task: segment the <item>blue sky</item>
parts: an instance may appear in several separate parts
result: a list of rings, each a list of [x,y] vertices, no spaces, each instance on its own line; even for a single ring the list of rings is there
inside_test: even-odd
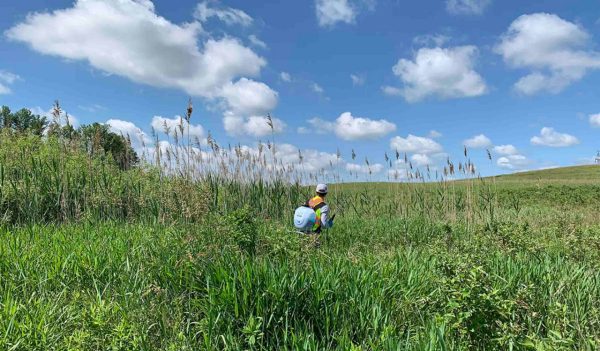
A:
[[[0,25],[0,103],[15,108],[28,107],[43,114],[56,98],[80,124],[96,122],[109,123],[115,131],[149,137],[153,120],[155,127],[184,113],[189,96],[194,100],[193,131],[201,139],[209,132],[222,144],[239,143],[251,146],[272,136],[264,118],[268,112],[276,119],[276,142],[284,145],[282,158],[293,162],[298,149],[304,150],[315,169],[327,166],[338,148],[344,160],[340,167],[363,172],[365,156],[373,164],[384,163],[384,153],[406,152],[416,166],[442,167],[447,156],[461,161],[464,144],[483,175],[591,162],[600,145],[600,7],[597,1],[544,1],[448,0],[410,2],[374,0],[259,1],[196,1],[102,0],[52,1],[0,2],[3,19]],[[495,160],[488,162],[485,149],[491,150]],[[357,150],[357,161],[350,160],[351,149]],[[380,178],[386,178],[385,167],[381,167]]]

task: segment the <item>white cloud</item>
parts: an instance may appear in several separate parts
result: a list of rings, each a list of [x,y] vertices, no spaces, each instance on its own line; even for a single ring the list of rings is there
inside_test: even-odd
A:
[[[464,141],[463,143],[465,147],[472,148],[485,148],[491,146],[492,144],[491,140],[486,136],[484,134],[480,134],[473,137]]]
[[[357,164],[353,163],[347,163],[346,166],[346,170],[355,173],[371,174],[375,174],[379,173],[384,169],[383,165],[378,163],[369,165],[364,164],[362,165]]]
[[[257,116],[243,117],[226,111],[224,118],[224,127],[227,133],[234,136],[245,135],[249,135],[255,137],[263,137],[273,133],[277,134],[281,133],[285,129],[286,125],[282,120],[276,118],[272,118],[273,124],[273,129],[269,126],[267,116]]]
[[[501,155],[515,155],[519,154],[519,153],[518,149],[514,146],[510,144],[506,144],[508,145],[501,145],[495,146],[493,150],[498,154]]]
[[[566,147],[575,145],[579,144],[579,140],[574,136],[568,134],[556,132],[553,128],[545,127],[541,129],[540,136],[535,136],[531,138],[531,143],[535,145],[541,146],[558,147]]]
[[[355,74],[351,74],[350,76],[353,84],[355,86],[361,86],[365,84],[366,79],[364,76]]]
[[[195,18],[202,22],[205,22],[212,17],[215,17],[228,25],[234,25],[249,26],[253,24],[253,19],[248,14],[241,10],[222,6],[216,7],[209,6],[212,4],[218,5],[219,1],[204,1],[197,5],[194,15]]]
[[[524,156],[519,154],[514,155],[509,155],[501,157],[497,160],[497,165],[502,168],[512,170],[521,170],[527,167],[531,164],[531,161]]]
[[[0,95],[6,94],[10,94],[12,92],[10,88],[7,86],[11,85],[18,80],[20,80],[19,76],[10,72],[0,70]]]
[[[594,114],[589,116],[589,120],[590,124],[592,127],[596,127],[600,128],[600,113],[598,114]]]
[[[266,114],[274,110],[277,104],[278,94],[265,84],[244,78],[242,78],[235,83],[231,83],[224,86],[222,93],[226,99],[230,109],[235,113],[251,115],[262,114]]]
[[[319,94],[323,94],[324,93],[324,89],[319,85],[317,83],[313,83],[311,87],[313,91]]]
[[[180,116],[177,116],[171,119],[159,116],[155,116],[152,120],[151,125],[154,130],[161,133],[167,133],[171,135],[176,132],[180,134],[183,129],[183,135],[187,137],[188,129],[188,124],[186,120]],[[190,137],[199,139],[204,138],[205,133],[204,128],[200,125],[189,124],[189,129]]]
[[[59,56],[74,60],[87,60],[92,66],[108,73],[120,75],[139,83],[162,87],[175,87],[193,95],[212,96],[226,83],[241,75],[257,75],[265,64],[264,60],[232,38],[218,40],[208,39],[202,51],[197,44],[202,29],[199,23],[174,24],[154,13],[153,3],[129,0],[78,0],[72,8],[46,13],[36,13],[29,15],[25,21],[8,30],[6,34],[10,39],[27,43],[35,50],[44,54]]]
[[[516,91],[523,94],[530,95],[542,92],[558,93],[571,84],[581,79],[588,70],[600,68],[600,53],[590,49],[590,35],[577,24],[564,20],[556,15],[545,13],[534,14],[521,16],[514,21],[503,36],[501,41],[495,48],[495,52],[503,56],[504,61],[511,67],[519,69],[530,69],[531,73],[521,78],[515,85]]]
[[[333,132],[338,138],[349,141],[371,139],[376,139],[384,136],[396,130],[396,125],[384,119],[378,120],[374,120],[367,118],[359,117],[355,117],[349,112],[344,112],[334,122],[330,122],[315,118],[308,120],[314,130],[318,133],[322,133]]]
[[[433,138],[433,139],[442,137],[443,136],[442,133],[439,132],[435,130],[431,130],[428,135],[429,138]]]
[[[319,25],[323,27],[332,26],[339,22],[347,23],[349,24],[354,23],[357,13],[355,7],[347,0],[316,0],[316,13]]]
[[[227,99],[228,108],[224,113],[223,121],[226,132],[231,135],[247,135],[259,137],[273,133],[281,133],[285,127],[285,123],[279,119],[273,118],[273,131],[267,123],[266,115],[276,108],[278,96],[276,92],[271,89],[266,84],[243,78],[234,84],[227,84],[223,90],[223,96]]]
[[[396,125],[383,119],[379,120],[372,120],[367,118],[355,117],[354,118],[350,112],[344,112],[336,121],[336,127],[335,132],[337,136],[345,140],[374,139],[384,136],[396,130]]]
[[[60,126],[67,126],[67,119],[69,124],[75,128],[79,128],[79,120],[73,115],[62,109],[58,121]],[[42,109],[41,107],[37,106],[29,109],[34,115],[38,115],[47,118],[47,120],[52,122],[55,118],[53,114],[54,110],[53,107],[47,110]]]
[[[446,8],[449,13],[454,14],[479,15],[481,15],[487,7],[491,4],[491,0],[446,0]]]
[[[150,0],[77,0],[71,8],[48,12],[31,13],[25,21],[9,29],[5,34],[9,39],[26,43],[35,51],[72,60],[87,61],[93,67],[107,73],[122,76],[135,82],[154,86],[180,89],[188,94],[209,99],[224,99],[225,108],[249,116],[259,110],[272,109],[277,103],[277,94],[263,83],[255,82],[247,77],[257,77],[267,62],[236,39],[229,36],[216,39],[204,31],[200,22],[176,24],[156,14],[154,6]],[[212,8],[204,1],[197,10],[195,15],[201,21],[214,16],[229,24],[237,23],[245,25],[251,22],[242,11],[225,8]],[[246,106],[249,110],[243,111]]]
[[[429,138],[422,137],[416,136],[410,134],[405,138],[398,136],[391,139],[390,144],[391,149],[399,152],[420,154],[427,155],[443,152],[442,146],[435,141]]]
[[[412,155],[411,160],[414,165],[418,167],[424,167],[430,165],[434,164],[433,163],[431,159],[428,155],[424,154],[416,154]]]
[[[364,9],[371,11],[375,9],[377,0],[315,0],[316,14],[319,26],[324,27],[332,27],[338,23],[354,24],[358,14]]]
[[[256,35],[253,34],[248,37],[248,38],[251,44],[252,44],[257,47],[259,47],[265,49],[267,48],[267,44],[263,41],[259,39]]]
[[[292,80],[292,79],[291,75],[287,72],[281,72],[280,75],[280,79],[285,82],[291,82]]]
[[[487,92],[487,86],[482,77],[474,70],[475,62],[478,51],[475,46],[462,46],[450,48],[421,48],[415,55],[413,61],[401,58],[393,68],[394,74],[400,78],[404,84],[404,89],[389,87],[384,87],[384,92],[389,95],[401,95],[409,102],[417,102],[429,96],[437,96],[444,99],[481,96]]]
[[[106,123],[110,128],[112,132],[125,137],[129,137],[133,148],[138,150],[152,143],[152,139],[138,127],[134,123],[118,119],[109,119]]]

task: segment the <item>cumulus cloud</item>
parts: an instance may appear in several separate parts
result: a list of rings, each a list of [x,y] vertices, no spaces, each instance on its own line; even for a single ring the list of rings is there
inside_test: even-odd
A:
[[[443,149],[441,145],[435,141],[429,138],[422,137],[416,136],[410,134],[405,138],[398,136],[391,139],[390,144],[390,148],[399,152],[419,154],[425,155],[429,155],[439,153],[443,151]]]
[[[464,140],[463,145],[469,148],[485,148],[491,146],[492,144],[491,140],[486,136],[484,134],[480,134],[473,137],[469,139]]]
[[[194,15],[195,18],[202,22],[206,22],[210,18],[214,17],[228,25],[234,25],[249,26],[253,24],[253,19],[246,13],[242,10],[221,6],[218,1],[203,1],[197,5]],[[217,5],[214,7],[210,6],[212,5]]]
[[[526,157],[517,153],[516,155],[509,155],[501,157],[497,160],[497,165],[502,168],[510,170],[520,170],[524,169],[530,165],[531,161]]]
[[[594,114],[589,116],[589,121],[591,126],[594,127],[600,128],[600,113],[598,114]]]
[[[354,23],[357,14],[356,9],[348,0],[316,0],[316,15],[320,26],[325,27],[332,26],[339,22],[348,23],[346,24]]]
[[[366,79],[364,76],[355,74],[351,74],[350,76],[353,84],[355,86],[361,86],[365,84]]]
[[[400,78],[404,85],[402,89],[391,87],[382,87],[385,94],[392,95],[401,95],[409,102],[416,102],[430,96],[435,96],[444,99],[481,96],[487,92],[487,87],[485,81],[474,69],[476,59],[478,51],[475,46],[461,46],[450,48],[420,48],[412,60],[400,59],[393,69],[394,74]]]
[[[518,149],[514,146],[510,144],[506,144],[508,145],[499,145],[494,147],[494,152],[500,155],[515,155],[519,154],[519,153]]]
[[[280,75],[280,79],[285,82],[291,82],[292,80],[292,79],[291,75],[287,72],[281,72]]]
[[[566,147],[574,145],[579,144],[579,140],[574,136],[568,134],[556,132],[553,128],[547,127],[542,128],[539,136],[535,136],[531,138],[531,142],[533,145],[553,147]]]
[[[276,118],[272,118],[273,128],[271,129],[267,116],[253,116],[245,117],[234,114],[230,112],[226,112],[224,118],[224,127],[227,133],[232,136],[247,135],[255,137],[263,137],[273,133],[277,134],[283,132],[286,126],[286,124],[281,120]]]
[[[142,149],[145,145],[149,145],[152,143],[152,139],[138,127],[134,123],[118,119],[109,119],[106,123],[109,127],[111,131],[124,137],[128,137],[131,141],[132,147],[137,150]]]
[[[249,79],[259,75],[266,61],[236,39],[229,36],[216,39],[202,29],[202,22],[214,16],[227,24],[249,25],[252,21],[243,11],[221,7],[210,7],[217,2],[204,2],[198,5],[195,15],[197,21],[180,24],[173,23],[157,14],[152,2],[148,0],[77,0],[72,7],[51,12],[40,12],[31,14],[22,22],[6,31],[6,36],[11,40],[26,43],[34,50],[41,53],[77,61],[87,61],[93,67],[107,73],[122,76],[135,82],[156,87],[166,87],[179,89],[191,95],[211,99],[224,100],[225,109],[250,117],[259,110],[273,109],[277,102],[277,94],[265,84]]]
[[[40,53],[76,60],[87,60],[92,66],[105,72],[126,77],[136,82],[161,87],[175,87],[193,95],[214,96],[222,86],[240,75],[257,75],[266,62],[249,49],[244,47],[236,39],[226,38],[220,40],[208,39],[202,51],[197,44],[202,29],[199,23],[174,24],[156,14],[150,1],[116,0],[78,0],[72,8],[46,13],[36,13],[29,15],[25,21],[9,29],[6,33],[9,39],[26,43]]]
[[[0,70],[0,95],[6,94],[10,94],[11,92],[11,88],[10,90],[9,85],[11,85],[15,82],[21,78],[17,75],[6,71]]]
[[[333,122],[329,122],[318,118],[314,118],[308,121],[312,128],[318,133],[333,132],[338,138],[349,141],[372,139],[376,139],[384,136],[396,130],[396,125],[384,119],[377,120],[361,117],[355,117],[349,112],[344,112]],[[308,131],[304,129],[300,132]]]
[[[592,50],[590,46],[590,35],[577,24],[567,21],[553,14],[543,13],[519,16],[511,25],[495,48],[495,52],[503,56],[504,61],[513,68],[532,70],[529,74],[521,78],[515,85],[515,91],[527,95],[531,95],[542,92],[558,93],[571,84],[583,78],[589,70],[600,68],[600,53]]]
[[[454,14],[477,15],[481,15],[487,7],[491,4],[491,0],[446,0],[446,8],[449,13]]]
[[[226,99],[229,107],[234,113],[249,114],[247,115],[265,114],[271,111],[276,107],[278,100],[278,94],[265,84],[244,78],[234,83],[229,83],[224,86],[222,94]]]
[[[415,154],[411,156],[411,159],[412,163],[418,167],[423,167],[434,164],[433,163],[433,162],[429,156],[425,154]]]

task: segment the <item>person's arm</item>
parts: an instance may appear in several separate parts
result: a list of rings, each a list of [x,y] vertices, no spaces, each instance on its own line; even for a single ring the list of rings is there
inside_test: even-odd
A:
[[[326,205],[321,208],[321,225],[323,229],[331,228],[333,223],[331,222],[329,214],[329,210],[330,210],[328,205]]]

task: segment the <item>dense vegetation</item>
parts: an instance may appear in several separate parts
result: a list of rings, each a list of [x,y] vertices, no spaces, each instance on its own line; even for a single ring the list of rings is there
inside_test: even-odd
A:
[[[190,148],[176,148],[183,165],[167,170],[144,165],[125,167],[105,145],[100,152],[90,152],[83,127],[77,139],[11,128],[0,133],[0,350],[174,350],[229,349],[452,350],[477,349],[594,350],[600,348],[600,230],[598,210],[600,187],[592,177],[583,184],[471,178],[457,182],[338,185],[332,188],[329,202],[338,215],[335,227],[317,239],[296,234],[289,226],[292,210],[311,193],[307,187],[255,174],[266,168],[247,164],[261,161],[241,155],[225,159],[218,147],[210,146],[215,159],[193,167],[212,167],[219,172],[192,173]],[[227,167],[211,164],[223,160]]]
[[[58,152],[76,150],[85,152],[90,158],[99,158],[111,157],[119,168],[126,169],[132,168],[139,160],[138,156],[132,147],[129,136],[116,134],[110,131],[107,125],[96,123],[89,125],[84,125],[76,129],[71,123],[71,119],[67,113],[62,110],[58,101],[56,101],[52,110],[52,118],[50,122],[46,116],[35,115],[30,109],[23,108],[13,113],[8,106],[0,106],[0,132],[5,140],[12,135],[29,135],[39,139],[45,136],[62,141],[63,150],[55,148]]]

